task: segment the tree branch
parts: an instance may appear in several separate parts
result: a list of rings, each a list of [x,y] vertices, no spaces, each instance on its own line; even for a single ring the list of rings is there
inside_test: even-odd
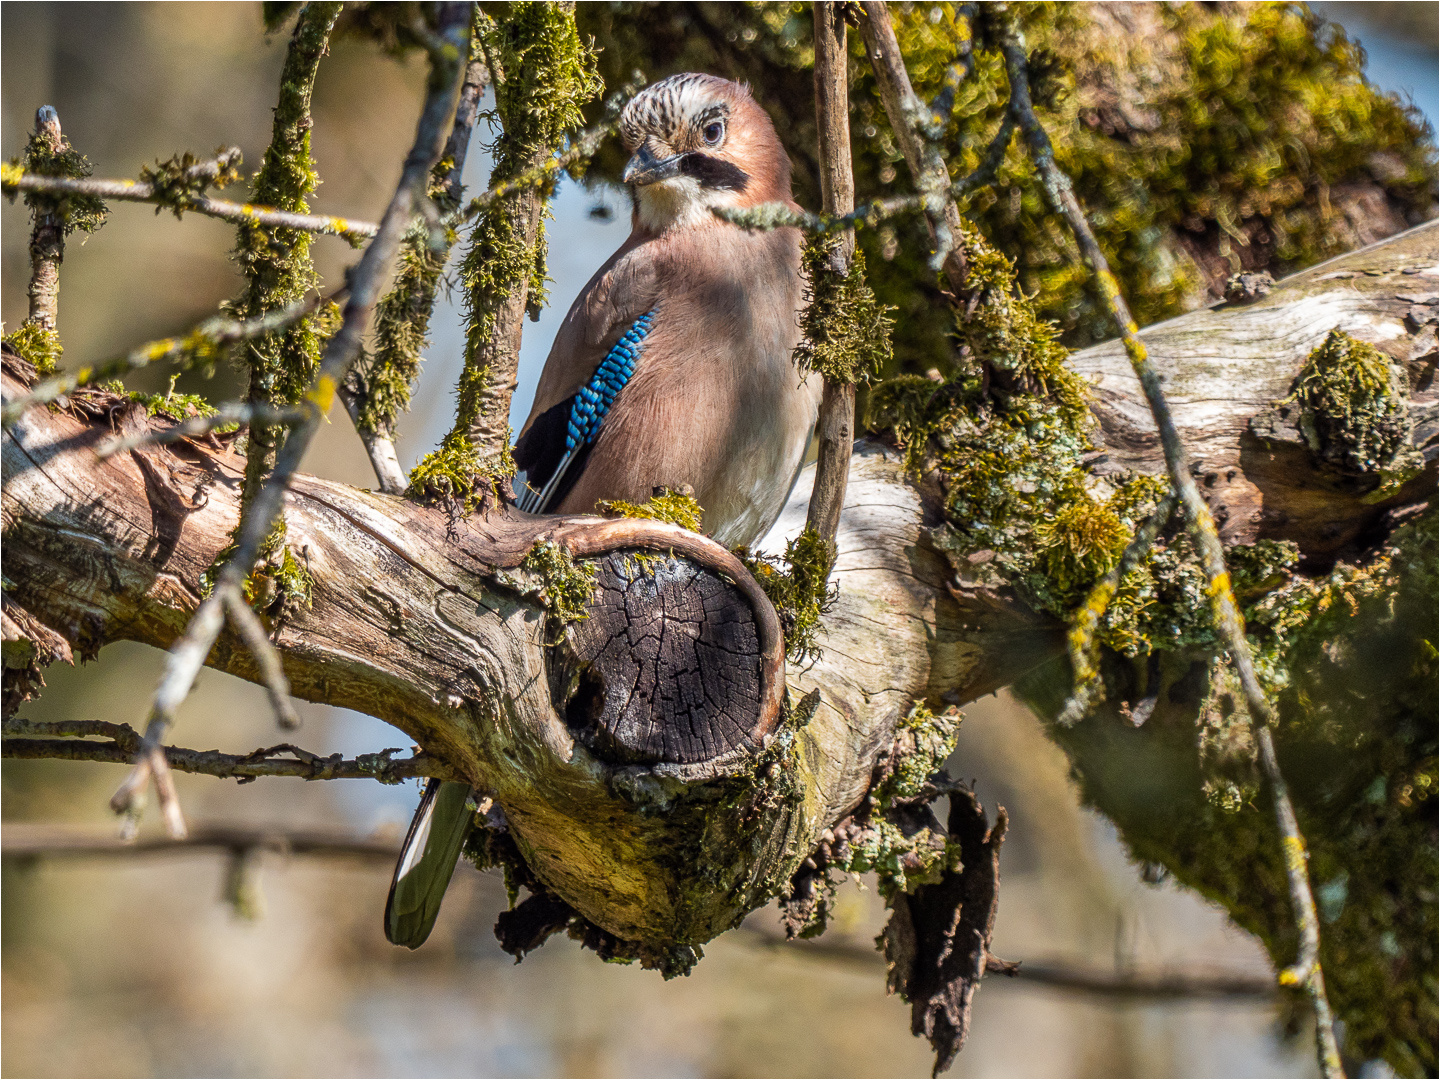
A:
[[[296,777],[308,780],[369,779],[392,785],[418,777],[454,778],[454,771],[438,759],[422,753],[408,758],[391,759],[397,748],[345,760],[340,753],[322,757],[290,744],[280,744],[240,755],[167,746],[162,748],[167,765],[176,771],[249,781],[262,777]],[[49,759],[129,764],[142,749],[142,736],[128,725],[94,721],[47,724],[12,720],[5,722],[0,756],[19,759]],[[94,741],[86,737],[103,736],[109,741]]]
[[[339,216],[302,213],[219,199],[203,194],[176,195],[157,190],[157,185],[146,181],[57,177],[28,172],[21,166],[6,162],[0,166],[0,193],[10,196],[30,192],[51,195],[79,195],[121,202],[149,203],[175,210],[179,214],[187,211],[239,224],[252,224],[267,228],[285,228],[314,234],[340,236],[353,243],[359,243],[374,236],[378,229],[377,224]]]
[[[1142,387],[1161,440],[1172,485],[1185,511],[1210,583],[1209,592],[1216,622],[1225,638],[1245,695],[1263,770],[1270,788],[1280,833],[1293,910],[1302,945],[1295,963],[1280,973],[1281,984],[1305,986],[1315,1011],[1317,1050],[1323,1072],[1332,1078],[1344,1075],[1319,958],[1319,921],[1308,876],[1306,848],[1272,742],[1275,713],[1258,679],[1239,607],[1232,591],[1223,548],[1212,515],[1194,480],[1189,458],[1175,424],[1157,372],[1125,300],[1068,179],[1057,165],[1048,135],[1036,117],[1030,97],[1026,48],[1015,18],[1003,4],[998,4],[1000,41],[1010,83],[1010,112],[1017,118],[1051,204],[1072,228],[1100,298],[1111,314]]]
[[[346,295],[344,288],[326,297],[314,294],[285,307],[247,320],[237,320],[221,315],[211,317],[183,336],[165,338],[143,344],[123,355],[90,367],[48,378],[5,403],[0,420],[7,429],[32,406],[48,404],[77,389],[117,378],[155,363],[208,360],[230,345],[259,338],[292,325],[324,304]]]
[[[469,5],[456,3],[440,4],[437,22],[448,49],[432,55],[430,82],[412,150],[406,160],[400,183],[379,228],[350,279],[350,293],[341,326],[329,341],[318,374],[305,401],[308,417],[291,431],[268,478],[244,516],[235,551],[219,574],[214,592],[202,602],[181,639],[170,652],[164,676],[155,694],[140,758],[157,748],[223,626],[222,597],[227,589],[240,589],[261,551],[262,544],[282,512],[285,495],[312,438],[360,348],[363,335],[411,214],[424,193],[430,168],[439,157],[445,125],[450,120],[466,53]],[[138,775],[121,787],[114,801],[119,811],[128,807],[144,777]]]
[[[28,289],[29,301],[29,321],[43,330],[55,332],[57,328],[58,310],[59,268],[64,256],[65,231],[63,218],[57,210],[42,212],[37,210],[30,240],[31,277]],[[53,106],[43,106],[36,113],[34,138],[44,143],[51,155],[61,154],[64,145],[59,118]]]
[[[855,195],[850,143],[846,34],[843,5],[827,0],[817,0],[813,3],[815,59],[814,77],[819,144],[818,153],[823,211],[829,216],[843,216],[853,210]],[[806,524],[828,545],[833,543],[843,505],[854,439],[856,390],[854,383],[841,383],[826,375],[816,428],[819,447],[815,481]],[[831,269],[841,282],[849,275],[855,247],[854,231],[847,231],[831,257]]]

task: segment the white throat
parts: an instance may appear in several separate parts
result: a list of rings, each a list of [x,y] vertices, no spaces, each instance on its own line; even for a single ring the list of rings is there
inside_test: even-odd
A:
[[[634,195],[639,222],[649,231],[657,234],[680,228],[691,227],[715,220],[710,208],[735,204],[737,192],[723,189],[705,189],[693,176],[679,176],[635,188]]]

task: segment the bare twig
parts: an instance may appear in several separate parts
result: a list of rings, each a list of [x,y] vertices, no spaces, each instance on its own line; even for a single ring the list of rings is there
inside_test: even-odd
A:
[[[402,177],[377,232],[350,278],[350,294],[340,327],[327,343],[317,376],[303,402],[307,417],[292,430],[277,458],[275,469],[256,495],[240,531],[234,552],[219,573],[215,591],[200,604],[184,634],[170,651],[164,675],[156,691],[140,755],[142,760],[156,748],[186,696],[223,625],[223,597],[225,588],[239,589],[256,561],[264,541],[283,510],[284,497],[306,451],[356,355],[405,230],[420,200],[424,198],[429,172],[441,152],[445,128],[451,118],[467,51],[470,5],[452,2],[436,5],[437,30],[447,47],[432,53],[429,85],[413,146],[406,159]],[[118,813],[126,810],[145,781],[138,763],[134,775],[123,784],[111,803]]]
[[[187,194],[179,197],[157,190],[157,185],[147,181],[54,177],[33,173],[14,163],[0,164],[0,194],[12,196],[18,193],[32,192],[54,195],[81,195],[121,202],[149,203],[237,223],[250,223],[272,228],[281,227],[317,234],[338,236],[357,243],[373,237],[379,228],[373,223],[338,216],[290,212],[267,207],[214,198],[203,194]]]
[[[1251,998],[1272,999],[1277,995],[1274,980],[1265,977],[1240,974],[1176,971],[1151,973],[1113,972],[1088,966],[1056,962],[1006,962],[990,957],[987,963],[986,975],[1004,975],[1019,982],[1107,998],[1166,999],[1170,1000]],[[777,933],[747,925],[742,928],[750,941],[759,946],[856,968],[875,969],[886,963],[882,953],[869,944],[824,938],[810,939],[788,939]]]
[[[959,297],[964,290],[966,275],[963,253],[954,245],[953,237],[960,225],[959,211],[949,196],[950,181],[948,170],[936,147],[922,133],[933,127],[934,116],[913,90],[886,4],[881,0],[865,0],[860,5],[865,15],[860,26],[885,111],[921,198],[934,246],[932,261],[936,269],[943,269],[952,292]]]
[[[202,437],[225,427],[247,425],[258,417],[272,425],[292,425],[304,418],[304,411],[298,407],[279,409],[247,402],[225,402],[217,406],[214,415],[192,417],[179,422],[168,428],[110,440],[96,448],[98,457],[105,458],[145,446],[166,445],[185,439]]]
[[[453,770],[440,760],[422,753],[409,758],[393,759],[394,748],[345,760],[339,753],[322,757],[290,744],[280,744],[241,755],[168,746],[161,748],[168,766],[175,771],[248,781],[263,777],[295,777],[307,780],[370,779],[393,785],[417,777],[453,778]],[[52,723],[38,723],[12,720],[5,722],[0,756],[21,759],[50,759],[130,764],[143,745],[142,736],[130,726],[97,721]],[[105,742],[75,736],[103,736]]]
[[[258,617],[238,589],[228,589],[223,596],[232,623],[255,661],[280,727],[289,730],[299,729],[300,720],[290,699],[290,689],[279,654],[270,640]]]
[[[1022,131],[1050,202],[1071,226],[1100,297],[1114,320],[1159,432],[1171,481],[1185,511],[1208,578],[1214,618],[1228,647],[1242,686],[1254,729],[1262,769],[1270,787],[1281,837],[1292,908],[1302,944],[1296,962],[1279,974],[1281,984],[1305,986],[1315,1011],[1318,1058],[1326,1076],[1344,1076],[1319,957],[1319,923],[1308,877],[1306,848],[1273,745],[1274,712],[1255,672],[1240,610],[1233,594],[1222,545],[1211,514],[1191,474],[1188,455],[1177,430],[1155,368],[1138,333],[1138,328],[1066,175],[1056,162],[1049,137],[1037,118],[1030,98],[1026,46],[1012,15],[1001,5],[994,5],[1001,15],[999,39],[1010,83],[1010,109]]]
[[[127,843],[109,835],[86,830],[34,823],[7,823],[0,834],[0,856],[13,859],[111,857],[132,858],[145,855],[184,854],[201,847],[231,851],[267,851],[288,855],[352,858],[391,864],[399,852],[398,842],[355,836],[347,832],[313,829],[298,830],[215,823],[195,826],[184,841],[159,838]]]
[[[829,0],[816,0],[813,6],[815,58],[814,76],[822,205],[826,214],[840,217],[854,209],[855,194],[850,143],[846,37],[848,33],[840,5]],[[854,438],[856,388],[853,383],[841,383],[825,377],[816,430],[819,445],[816,476],[807,514],[807,528],[812,529],[827,543],[833,543],[843,507]],[[830,257],[831,268],[842,282],[849,274],[855,246],[854,232],[846,232]]]
[[[7,428],[32,406],[49,403],[78,388],[112,379],[153,364],[191,359],[208,359],[227,346],[260,337],[293,324],[325,303],[344,295],[343,289],[326,298],[316,294],[256,318],[242,321],[222,316],[211,317],[183,336],[166,338],[144,344],[123,355],[90,367],[52,377],[38,383],[29,393],[4,404],[0,419]]]

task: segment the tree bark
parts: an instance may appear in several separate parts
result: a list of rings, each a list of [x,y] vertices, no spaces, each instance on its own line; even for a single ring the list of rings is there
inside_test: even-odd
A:
[[[1006,587],[955,571],[926,535],[941,519],[936,485],[906,476],[897,451],[871,439],[856,445],[837,539],[839,602],[824,624],[821,658],[782,675],[773,612],[729,554],[705,539],[656,523],[532,517],[502,506],[467,518],[313,477],[298,477],[287,504],[288,537],[314,580],[310,604],[271,623],[295,695],[364,712],[392,723],[499,803],[521,853],[540,881],[600,929],[657,951],[705,943],[780,889],[820,837],[864,800],[875,766],[914,703],[959,704],[1007,685],[1063,650],[1063,625],[1030,612]],[[1198,311],[1144,333],[1228,539],[1291,538],[1317,563],[1362,550],[1383,532],[1386,514],[1435,491],[1435,230],[1426,226],[1282,281],[1260,304]],[[200,580],[236,526],[243,462],[222,443],[183,442],[98,460],[90,448],[116,427],[131,435],[154,424],[139,407],[100,391],[77,391],[66,410],[32,409],[4,435],[6,681],[71,650],[88,659],[108,642],[127,638],[166,648],[182,630],[201,597]],[[1338,326],[1375,343],[1410,370],[1415,437],[1426,472],[1378,504],[1361,481],[1331,475],[1274,418],[1307,354]],[[1074,368],[1098,381],[1094,407],[1105,452],[1095,470],[1163,468],[1137,387],[1117,346],[1105,345],[1074,355]],[[565,625],[548,609],[563,581],[527,554],[547,540],[598,570],[588,619]],[[772,551],[804,522],[813,473],[805,473],[770,539]],[[209,665],[254,680],[254,660],[228,633],[210,654]],[[4,392],[13,399],[30,374],[7,353]]]

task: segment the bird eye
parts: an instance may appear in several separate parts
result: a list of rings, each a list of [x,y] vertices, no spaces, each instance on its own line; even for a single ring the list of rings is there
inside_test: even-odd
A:
[[[723,137],[724,133],[724,125],[722,121],[716,120],[706,125],[703,130],[702,134],[706,143],[713,146],[719,143]]]

